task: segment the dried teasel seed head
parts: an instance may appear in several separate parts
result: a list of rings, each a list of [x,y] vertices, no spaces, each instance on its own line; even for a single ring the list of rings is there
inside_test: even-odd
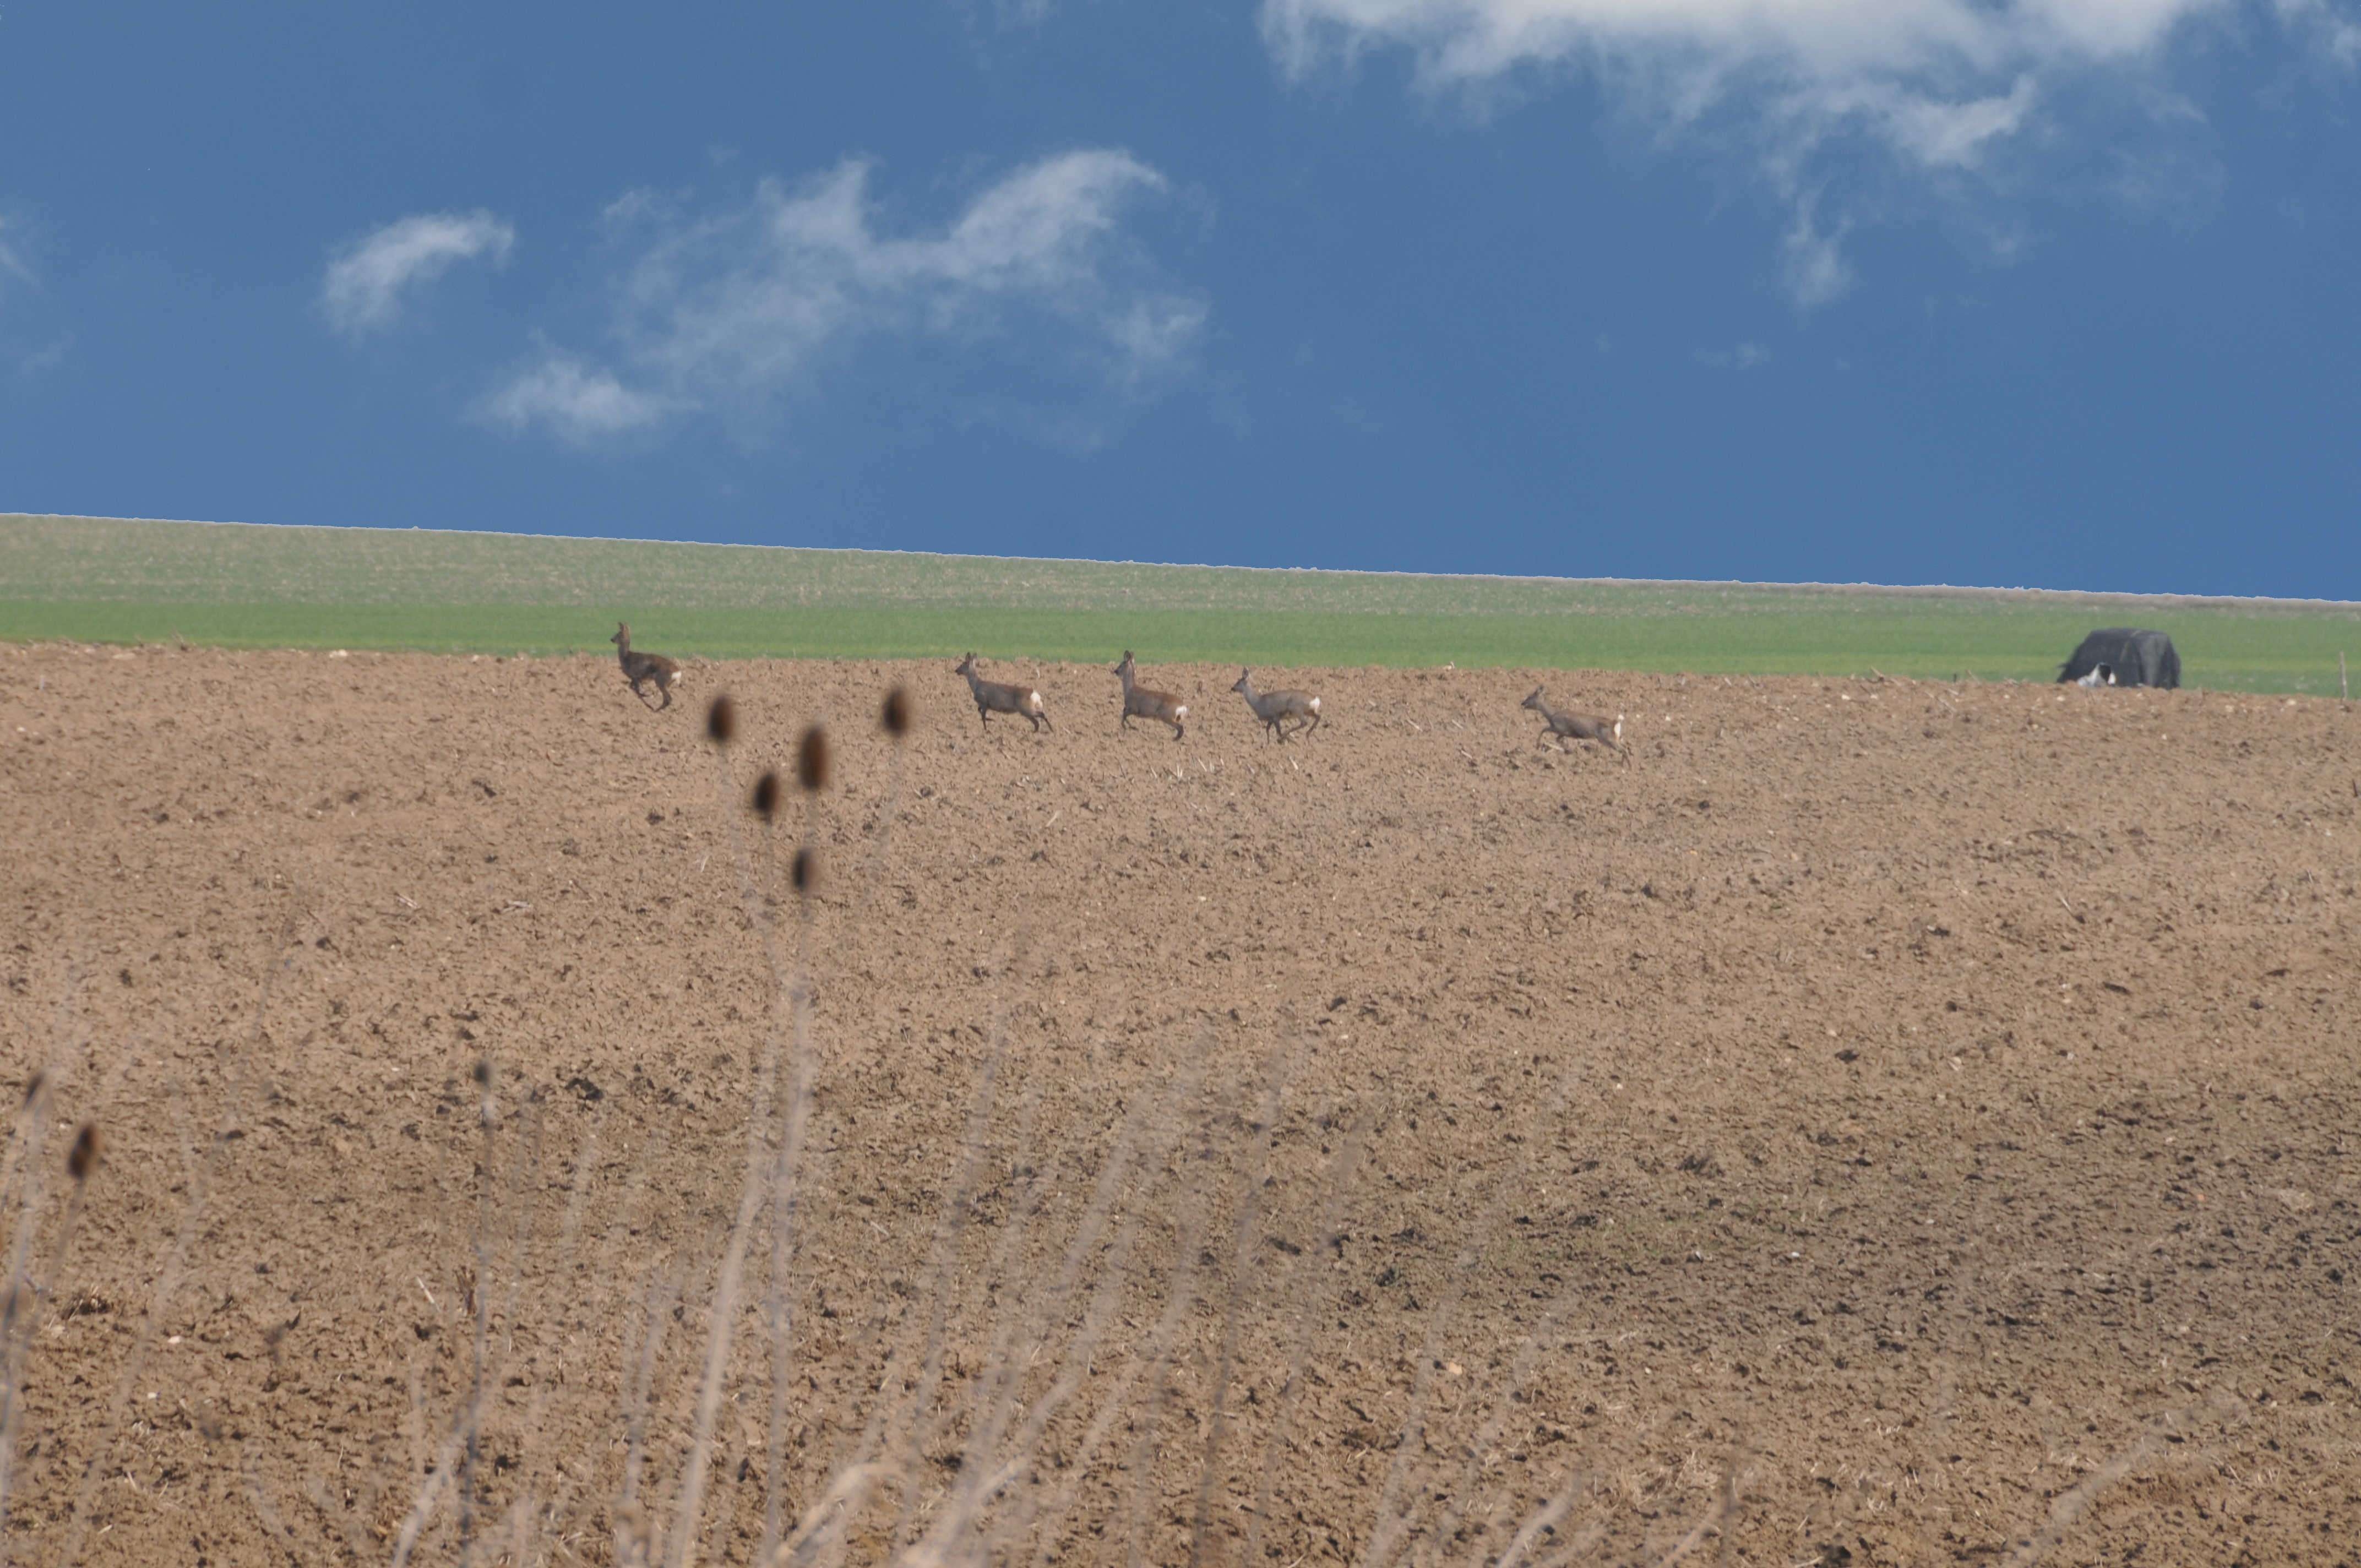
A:
[[[734,704],[726,694],[716,696],[709,707],[707,724],[708,736],[717,744],[725,746],[734,739],[736,725]]]
[[[888,734],[898,740],[907,733],[912,722],[911,702],[905,689],[897,685],[889,691],[884,700],[881,718],[882,725]]]
[[[103,1153],[102,1140],[94,1123],[85,1123],[80,1130],[68,1160],[69,1174],[78,1183],[86,1180]]]
[[[766,771],[758,780],[753,789],[751,801],[752,809],[767,823],[773,819],[777,809],[780,789],[778,777],[775,772]]]
[[[825,729],[814,724],[804,732],[797,754],[797,781],[807,793],[816,793],[827,784],[829,772],[829,750]]]
[[[794,887],[799,894],[810,894],[817,880],[818,867],[817,853],[810,847],[798,848],[793,861],[791,876]]]

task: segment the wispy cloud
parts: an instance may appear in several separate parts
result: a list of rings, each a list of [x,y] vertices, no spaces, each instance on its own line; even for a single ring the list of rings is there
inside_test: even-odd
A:
[[[1161,288],[1124,222],[1137,203],[1166,191],[1163,176],[1124,152],[1096,149],[1068,152],[1026,166],[981,192],[939,232],[897,236],[882,234],[870,192],[871,166],[852,160],[795,187],[766,179],[745,205],[701,219],[675,216],[669,203],[634,193],[608,209],[609,228],[636,252],[617,283],[610,365],[596,365],[577,351],[553,348],[502,384],[482,405],[488,418],[515,427],[542,425],[570,440],[588,443],[700,409],[744,417],[813,378],[827,356],[862,337],[885,335],[970,345],[1034,328],[1088,374],[1121,388],[1136,388],[1186,360],[1201,333],[1206,308],[1196,297]]]
[[[1719,370],[1751,371],[1770,364],[1774,358],[1772,349],[1755,341],[1742,341],[1724,349],[1699,349],[1696,355],[1697,361],[1707,367]]]
[[[2306,30],[2326,56],[2347,69],[2361,66],[2361,21],[2339,12],[2330,0],[2275,0],[2278,12],[2290,25]]]
[[[610,373],[561,354],[550,353],[515,376],[487,400],[485,411],[496,421],[518,426],[542,422],[569,441],[585,443],[645,428],[660,421],[666,411],[662,399],[627,388]]]
[[[1336,49],[1373,43],[1411,47],[1432,79],[1466,81],[1491,77],[1521,66],[1589,62],[1641,65],[1692,83],[1713,80],[1730,89],[1750,82],[1849,93],[1868,86],[1911,92],[1938,103],[1988,96],[2025,71],[2139,60],[2152,54],[2177,27],[2192,18],[2235,9],[2225,0],[1265,0],[1264,33],[1288,67],[1301,71]],[[2334,14],[2327,0],[2276,0],[2280,12]]]
[[[473,213],[417,214],[386,225],[335,252],[325,270],[319,306],[333,327],[351,337],[390,326],[399,316],[404,295],[436,280],[455,263],[488,258],[496,263],[504,262],[516,239],[511,225],[480,209]]]
[[[11,240],[9,233],[10,225],[6,219],[0,217],[0,284],[10,283],[25,286],[38,286],[38,279],[28,260],[22,253],[18,246]]]
[[[1842,295],[1852,284],[1852,273],[1839,248],[1845,225],[1839,224],[1833,232],[1822,233],[1815,224],[1815,198],[1806,197],[1796,203],[1793,224],[1784,241],[1784,279],[1789,294],[1798,304],[1807,308],[1824,304]]]
[[[1288,71],[1301,74],[1376,47],[1411,51],[1429,88],[1472,89],[1514,75],[1586,70],[1635,96],[1647,112],[1677,130],[1730,115],[1749,128],[1743,141],[1795,217],[1785,241],[1785,278],[1797,302],[1810,306],[1840,295],[1850,274],[1839,246],[1843,225],[1816,225],[1812,209],[1824,181],[1807,171],[1816,155],[1839,141],[1872,145],[1905,168],[1930,174],[1976,170],[2038,122],[2054,87],[2108,73],[2136,85],[2151,79],[2174,36],[2195,23],[2261,9],[2240,0],[1265,0],[1261,20],[1268,43]],[[2290,34],[2323,59],[2349,63],[2361,54],[2361,35],[2344,0],[2268,0]]]
[[[0,366],[20,377],[34,377],[53,368],[69,357],[74,340],[71,325],[45,285],[22,221],[0,214]]]

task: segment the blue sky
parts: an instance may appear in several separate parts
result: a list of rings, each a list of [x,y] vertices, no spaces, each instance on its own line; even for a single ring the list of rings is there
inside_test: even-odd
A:
[[[2361,598],[2361,0],[926,0],[903,5],[653,6],[0,6],[0,510],[1413,570],[2006,585]]]

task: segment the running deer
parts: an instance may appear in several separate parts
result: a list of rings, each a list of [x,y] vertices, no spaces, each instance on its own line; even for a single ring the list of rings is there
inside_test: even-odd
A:
[[[986,681],[975,671],[975,656],[971,651],[954,673],[966,676],[978,708],[981,721],[988,733],[990,713],[996,712],[1027,716],[1036,732],[1048,720],[1041,694],[1035,688]]]
[[[610,640],[618,648],[621,668],[635,696],[644,703],[642,682],[653,681],[663,698],[657,708],[668,707],[672,698],[672,688],[679,683],[683,670],[677,662],[665,656],[636,652],[631,647],[628,623],[619,623],[619,630]]]
[[[1127,729],[1131,717],[1137,716],[1166,722],[1173,728],[1175,740],[1181,739],[1189,708],[1172,694],[1137,685],[1133,652],[1126,649],[1120,663],[1113,671],[1122,682],[1124,703],[1121,725]]]
[[[1543,687],[1538,687],[1520,706],[1540,712],[1547,726],[1537,740],[1545,740],[1550,734],[1598,742],[1622,754],[1628,765],[1630,751],[1621,744],[1622,715],[1610,721],[1600,718],[1561,712],[1547,706],[1543,699]]]
[[[1251,669],[1246,669],[1232,689],[1242,694],[1254,712],[1269,729],[1279,742],[1284,742],[1290,734],[1301,734],[1317,728],[1323,721],[1320,697],[1292,691],[1257,693],[1251,682]],[[1299,721],[1290,730],[1281,721],[1291,717]]]

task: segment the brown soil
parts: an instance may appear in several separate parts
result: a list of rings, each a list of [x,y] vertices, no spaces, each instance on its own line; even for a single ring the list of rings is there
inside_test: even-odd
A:
[[[415,1510],[420,1560],[610,1561],[676,1531],[718,1291],[735,1290],[699,1518],[704,1560],[748,1561],[763,1537],[775,1434],[781,1505],[867,1562],[932,1530],[1007,1563],[1491,1562],[1538,1516],[1528,1562],[1819,1563],[2356,1562],[2361,1535],[2361,1069],[2356,1056],[2361,719],[2339,705],[2186,693],[1599,675],[1551,678],[1555,698],[1626,718],[1631,756],[1543,751],[1512,673],[1318,671],[1329,723],[1283,748],[1263,740],[1220,668],[1144,669],[1192,703],[1190,734],[1117,727],[1117,683],[1102,667],[986,665],[1042,685],[1056,730],[978,721],[948,663],[694,665],[668,713],[635,704],[612,662],[0,649],[7,934],[0,1077],[43,1087],[12,1127],[0,1241],[23,1261],[13,1335],[27,1335],[5,1532],[15,1562],[247,1563],[388,1559]],[[750,1115],[774,1136],[765,1063],[812,1075],[791,1206],[748,1179]],[[811,720],[830,726],[834,777],[766,834],[741,803]],[[779,1213],[793,1235],[782,1420],[773,1422],[772,1259]],[[75,1215],[65,1151],[88,1119],[106,1150]],[[801,951],[814,981],[807,1053],[781,1025]],[[741,732],[725,762],[703,738],[705,701],[730,690]],[[894,682],[917,699],[916,730],[896,749],[873,721]],[[804,841],[820,851],[806,921],[784,867]]]

